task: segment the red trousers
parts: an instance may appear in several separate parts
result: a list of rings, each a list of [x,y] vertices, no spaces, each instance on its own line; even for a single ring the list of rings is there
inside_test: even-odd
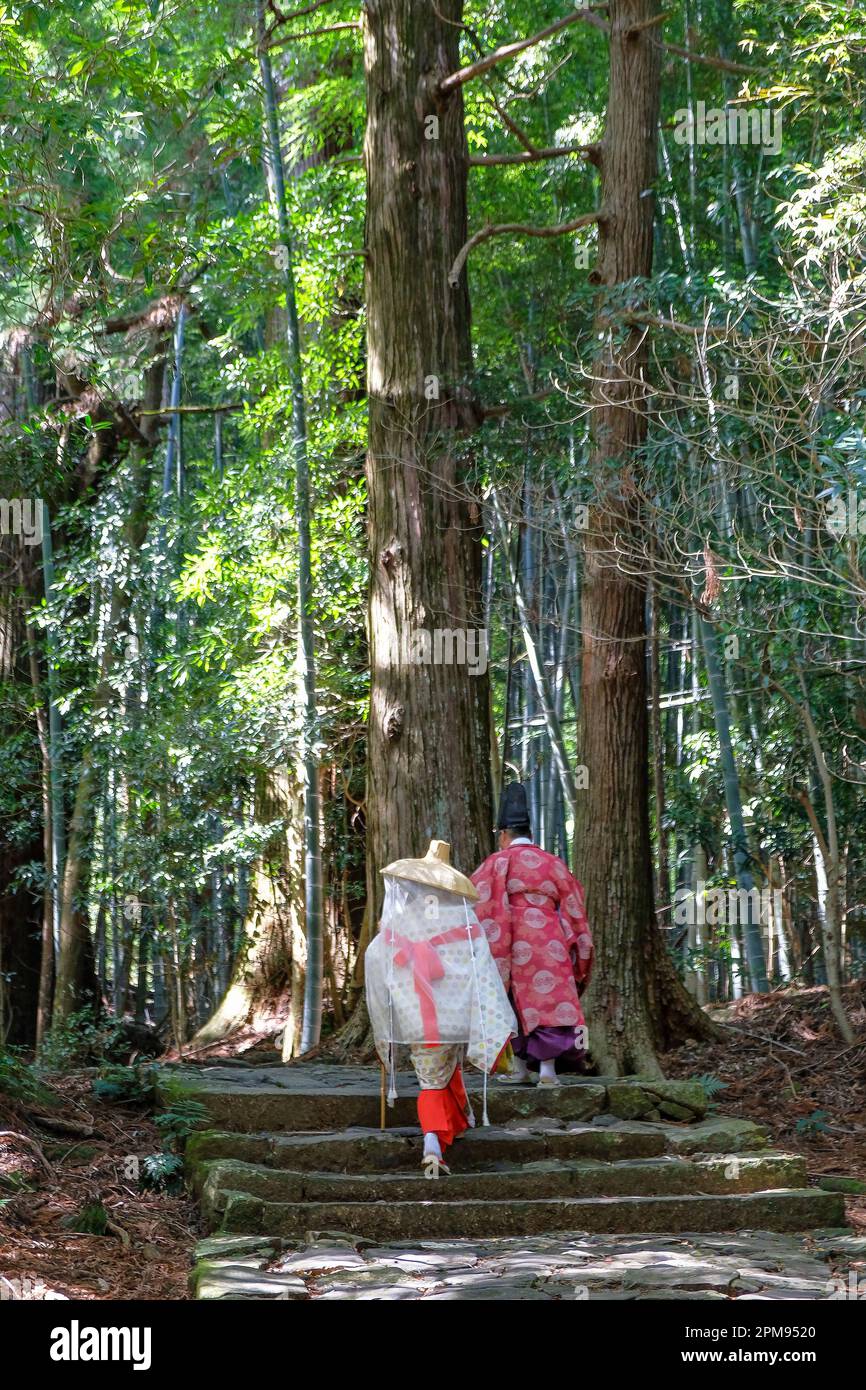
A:
[[[421,1128],[424,1133],[433,1132],[437,1134],[443,1154],[447,1148],[468,1126],[467,1116],[468,1102],[460,1067],[456,1066],[447,1088],[433,1090],[422,1090],[418,1098],[418,1115]]]

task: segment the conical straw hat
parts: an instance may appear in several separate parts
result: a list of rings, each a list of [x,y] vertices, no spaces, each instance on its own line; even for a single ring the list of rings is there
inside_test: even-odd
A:
[[[459,895],[471,901],[476,901],[480,895],[471,880],[450,865],[450,846],[447,842],[433,839],[424,858],[397,860],[381,870],[382,874],[406,879]]]

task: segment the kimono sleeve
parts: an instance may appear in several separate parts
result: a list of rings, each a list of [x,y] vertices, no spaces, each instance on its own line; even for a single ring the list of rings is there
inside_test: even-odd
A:
[[[382,958],[382,937],[378,933],[370,943],[364,957],[365,985],[365,994],[377,1052],[383,1063],[387,1064],[389,1043],[391,1039],[389,1027],[388,993],[384,975],[384,964]]]
[[[512,933],[512,913],[506,889],[506,881],[508,873],[508,856],[504,854],[494,854],[484,861],[471,877],[473,883],[479,891],[479,899],[474,908],[477,918],[482,924],[494,959],[506,991],[510,988]]]
[[[559,896],[558,907],[564,931],[571,947],[575,978],[581,993],[590,980],[594,959],[594,950],[591,932],[586,914],[583,888],[560,860],[553,875]]]

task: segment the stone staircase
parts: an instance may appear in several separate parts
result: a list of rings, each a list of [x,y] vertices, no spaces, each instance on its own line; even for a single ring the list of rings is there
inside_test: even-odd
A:
[[[479,1124],[450,1150],[451,1175],[431,1182],[421,1168],[421,1143],[415,1119],[415,1078],[399,1076],[400,1097],[379,1130],[379,1070],[311,1063],[292,1066],[226,1065],[165,1069],[162,1101],[192,1097],[205,1105],[212,1127],[193,1135],[187,1150],[188,1178],[212,1238],[203,1244],[193,1282],[200,1297],[307,1297],[304,1281],[285,1267],[287,1248],[329,1246],[332,1261],[352,1265],[366,1247],[388,1245],[411,1252],[504,1247],[516,1241],[573,1241],[575,1236],[646,1238],[661,1233],[670,1242],[683,1233],[806,1232],[821,1227],[840,1232],[845,1220],[843,1195],[809,1187],[803,1158],[768,1151],[765,1132],[752,1122],[708,1115],[705,1093],[697,1083],[635,1078],[571,1078],[555,1091],[489,1085],[490,1128],[480,1127],[480,1080],[468,1080]]]

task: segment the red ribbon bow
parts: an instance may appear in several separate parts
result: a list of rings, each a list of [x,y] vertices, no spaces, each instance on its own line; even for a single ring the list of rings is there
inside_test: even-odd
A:
[[[395,946],[394,962],[399,968],[411,967],[413,984],[420,1008],[426,1046],[440,1044],[437,1013],[432,988],[434,982],[443,978],[446,971],[435,947],[463,939],[467,936],[478,937],[477,924],[471,924],[466,928],[455,928],[424,940],[412,940],[392,929],[387,935],[387,942]]]

